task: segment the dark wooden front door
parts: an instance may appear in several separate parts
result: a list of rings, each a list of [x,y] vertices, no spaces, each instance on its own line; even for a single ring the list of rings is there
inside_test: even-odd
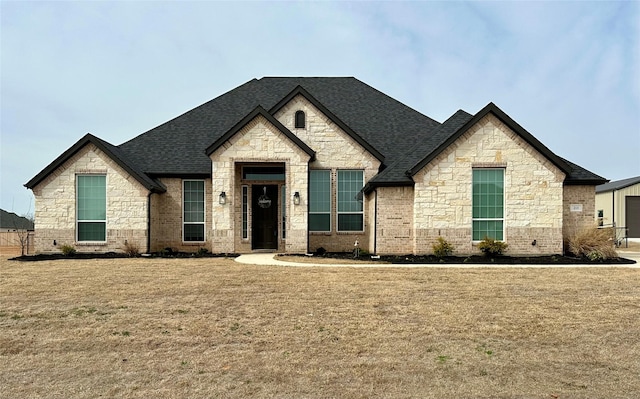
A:
[[[252,249],[278,249],[278,185],[261,185],[257,184],[252,186]]]

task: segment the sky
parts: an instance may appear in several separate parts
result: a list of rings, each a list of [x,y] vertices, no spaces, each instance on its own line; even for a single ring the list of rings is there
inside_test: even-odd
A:
[[[209,1],[0,1],[0,208],[22,215],[34,213],[33,194],[23,185],[88,132],[116,146],[252,79],[268,76],[353,76],[441,123],[460,108],[473,114],[492,101],[552,151],[612,181],[640,175],[640,1],[505,2],[359,1],[286,2],[282,1],[229,2]]]

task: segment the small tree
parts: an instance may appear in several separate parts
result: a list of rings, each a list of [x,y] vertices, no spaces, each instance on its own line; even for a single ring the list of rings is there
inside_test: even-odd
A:
[[[28,250],[30,225],[33,225],[33,215],[29,214],[29,213],[21,217],[12,212],[12,216],[11,223],[13,228],[18,238],[16,240],[20,247],[21,251],[21,256],[26,255],[25,251]]]

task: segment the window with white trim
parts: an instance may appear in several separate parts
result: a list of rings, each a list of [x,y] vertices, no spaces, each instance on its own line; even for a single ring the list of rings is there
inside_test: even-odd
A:
[[[282,239],[285,240],[286,238],[286,212],[287,204],[286,185],[282,185],[281,188],[281,205],[282,227]]]
[[[76,224],[77,242],[106,242],[106,175],[77,175],[76,180]]]
[[[242,189],[242,239],[248,239],[248,219],[249,215],[248,211],[249,203],[249,196],[248,192],[249,188],[247,185],[243,185],[241,189]]]
[[[504,169],[500,168],[478,168],[473,170],[472,207],[472,239],[475,241],[480,241],[486,238],[492,238],[496,240],[504,240]]]
[[[205,188],[203,180],[183,180],[183,242],[205,242]]]
[[[318,232],[331,232],[331,170],[310,170],[309,175],[309,231]]]
[[[338,170],[337,175],[337,207],[338,231],[364,231],[364,215],[361,191],[364,185],[364,171],[360,170]]]

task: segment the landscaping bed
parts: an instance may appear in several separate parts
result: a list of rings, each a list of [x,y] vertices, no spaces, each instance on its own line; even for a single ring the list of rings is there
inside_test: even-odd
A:
[[[517,264],[556,264],[560,265],[573,264],[635,264],[635,261],[621,257],[613,258],[602,260],[591,260],[585,257],[564,256],[560,255],[540,256],[500,256],[490,257],[482,255],[437,257],[433,255],[382,255],[373,257],[367,254],[356,257],[351,253],[335,253],[329,252],[321,255],[315,254],[309,259],[360,260],[358,261],[389,263],[394,264]],[[295,255],[298,256],[308,258],[308,255]]]
[[[18,256],[10,259],[11,260],[24,261],[41,261],[67,259],[107,259],[130,258],[148,258],[152,259],[159,258],[210,258],[233,257],[237,257],[239,254],[198,252],[194,253],[188,252],[162,252],[147,254],[140,254],[133,256],[123,253],[110,252],[104,253],[86,253],[78,252],[72,255],[65,255],[61,253],[42,254]]]

